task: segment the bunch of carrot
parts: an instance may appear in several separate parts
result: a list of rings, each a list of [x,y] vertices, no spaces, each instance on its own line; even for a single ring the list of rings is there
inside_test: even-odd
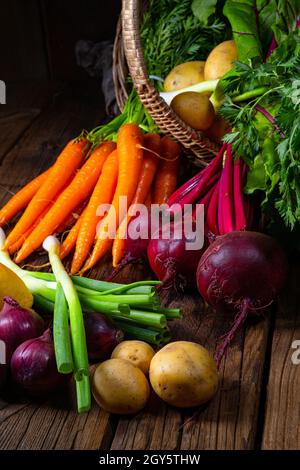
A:
[[[52,167],[34,179],[10,199],[8,203],[0,210],[0,226],[4,226],[18,214],[24,211],[6,239],[5,247],[11,254],[15,254],[15,262],[20,263],[41,246],[46,236],[70,230],[61,247],[61,259],[74,252],[71,267],[71,274],[82,273],[92,268],[112,249],[114,267],[118,264],[125,254],[125,235],[130,218],[130,214],[121,214],[120,197],[126,197],[128,206],[136,204],[165,203],[176,188],[179,160],[163,150],[168,147],[170,140],[167,136],[162,138],[157,134],[143,134],[138,125],[132,123],[123,125],[119,131],[116,143],[107,141],[92,149],[90,142],[85,138],[70,141],[63,150]],[[97,213],[98,208],[111,204],[107,212]],[[114,224],[115,232],[108,237],[108,232]]]

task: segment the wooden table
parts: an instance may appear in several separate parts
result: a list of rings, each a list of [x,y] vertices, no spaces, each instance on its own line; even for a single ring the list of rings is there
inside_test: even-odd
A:
[[[299,263],[296,262],[288,285],[272,315],[260,320],[249,322],[230,350],[222,366],[219,393],[206,408],[198,411],[181,411],[167,406],[153,394],[145,410],[137,415],[130,417],[110,416],[94,404],[89,414],[79,415],[69,405],[67,397],[40,403],[29,401],[21,397],[8,397],[0,399],[0,449],[166,449],[170,450],[207,449],[300,449],[300,367],[292,364],[292,341],[300,340],[299,293]],[[90,129],[103,118],[103,103],[97,89],[81,84],[73,86],[62,84],[34,83],[8,87],[8,104],[0,108],[0,169],[1,203],[7,200],[9,196],[50,164],[67,140],[77,135],[82,128]],[[215,315],[213,311],[204,306],[197,292],[182,297],[171,303],[184,309],[184,320],[173,322],[172,329],[175,338],[197,341],[213,351],[218,337],[228,328],[230,319]],[[143,267],[136,267],[119,276],[120,281],[134,281],[148,274]],[[98,272],[92,274],[99,277],[110,268],[107,262]]]

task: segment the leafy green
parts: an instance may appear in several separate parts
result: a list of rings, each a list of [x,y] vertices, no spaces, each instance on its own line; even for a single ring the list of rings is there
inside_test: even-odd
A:
[[[199,19],[201,23],[206,24],[207,24],[209,17],[214,13],[215,13],[218,0],[193,0],[192,5],[192,10],[194,15]]]
[[[299,0],[257,0],[256,5],[259,17],[261,38],[262,44],[269,45],[274,34],[276,41],[279,43],[291,32],[295,29],[296,23],[300,15],[300,4]]]
[[[261,64],[251,60],[249,64],[236,63],[235,70],[230,80],[223,80],[223,87],[227,95],[219,112],[233,125],[233,133],[226,136],[225,141],[232,143],[234,151],[245,159],[250,167],[246,189],[249,194],[261,189],[264,193],[263,207],[268,210],[271,215],[276,211],[287,227],[293,229],[296,223],[300,223],[300,78],[300,35],[299,29],[286,36],[274,52],[268,62]],[[241,94],[248,97],[247,101],[240,103],[238,98]],[[259,89],[263,90],[259,97],[255,92]]]
[[[237,47],[239,60],[245,62],[255,57],[262,57],[262,53],[257,25],[257,19],[255,9],[255,0],[227,0],[225,4],[223,12],[228,19],[232,27],[233,36]]]

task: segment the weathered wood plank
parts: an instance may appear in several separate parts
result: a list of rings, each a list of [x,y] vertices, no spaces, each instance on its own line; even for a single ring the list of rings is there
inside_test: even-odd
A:
[[[24,132],[37,117],[45,106],[52,100],[54,95],[61,87],[58,83],[42,82],[24,83],[18,85],[9,83],[7,86],[7,104],[0,107],[0,161],[2,161],[7,152],[11,149]]]
[[[262,445],[262,449],[292,450],[300,448],[300,403],[299,399],[300,383],[300,365],[293,364],[292,360],[292,356],[296,351],[292,347],[292,342],[300,340],[300,327],[299,304],[300,300],[299,287],[299,278],[300,272],[298,259],[293,267],[292,274],[289,284],[281,298],[273,336],[270,371],[267,389],[266,411]]]
[[[220,386],[218,394],[209,405],[202,410],[189,410],[181,412],[165,405],[158,398],[153,396],[145,411],[134,417],[120,419],[112,445],[112,449],[164,449],[168,450],[183,449],[254,449],[258,409],[260,394],[265,351],[269,326],[269,321],[265,320],[248,327],[245,336],[243,331],[228,354],[220,372]],[[174,339],[180,339],[193,340],[203,345],[213,352],[217,338],[229,327],[229,319],[218,316],[207,307],[205,310],[197,293],[183,298],[180,303],[186,315],[183,321],[175,321],[173,327]]]

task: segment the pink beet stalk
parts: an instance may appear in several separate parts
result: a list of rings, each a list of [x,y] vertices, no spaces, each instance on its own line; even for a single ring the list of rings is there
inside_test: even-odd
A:
[[[218,181],[214,188],[214,191],[209,203],[206,216],[206,222],[208,229],[208,230],[212,232],[212,234],[216,236],[220,234],[219,232],[218,223],[218,209],[219,191],[219,187],[220,185]]]
[[[222,235],[226,233],[234,231],[234,217],[232,204],[233,196],[233,160],[231,150],[231,146],[227,144],[225,163],[224,167],[220,181],[219,200],[218,217],[218,221],[220,233]]]
[[[210,187],[218,180],[222,165],[223,154],[227,144],[224,144],[218,154],[204,170],[202,170],[202,177],[199,181],[199,184],[195,185],[186,195],[177,202],[182,209],[185,204],[192,204],[199,200],[206,193],[208,188]],[[175,215],[177,211],[173,209],[172,211]]]
[[[180,187],[169,197],[168,202],[169,207],[173,204],[180,203],[183,198],[192,190],[198,185],[203,176],[203,174],[205,170],[202,170]]]
[[[247,222],[245,212],[244,202],[243,187],[244,188],[242,175],[243,171],[243,162],[240,158],[238,161],[234,163],[234,198],[235,220],[235,230],[239,231],[247,229]]]

